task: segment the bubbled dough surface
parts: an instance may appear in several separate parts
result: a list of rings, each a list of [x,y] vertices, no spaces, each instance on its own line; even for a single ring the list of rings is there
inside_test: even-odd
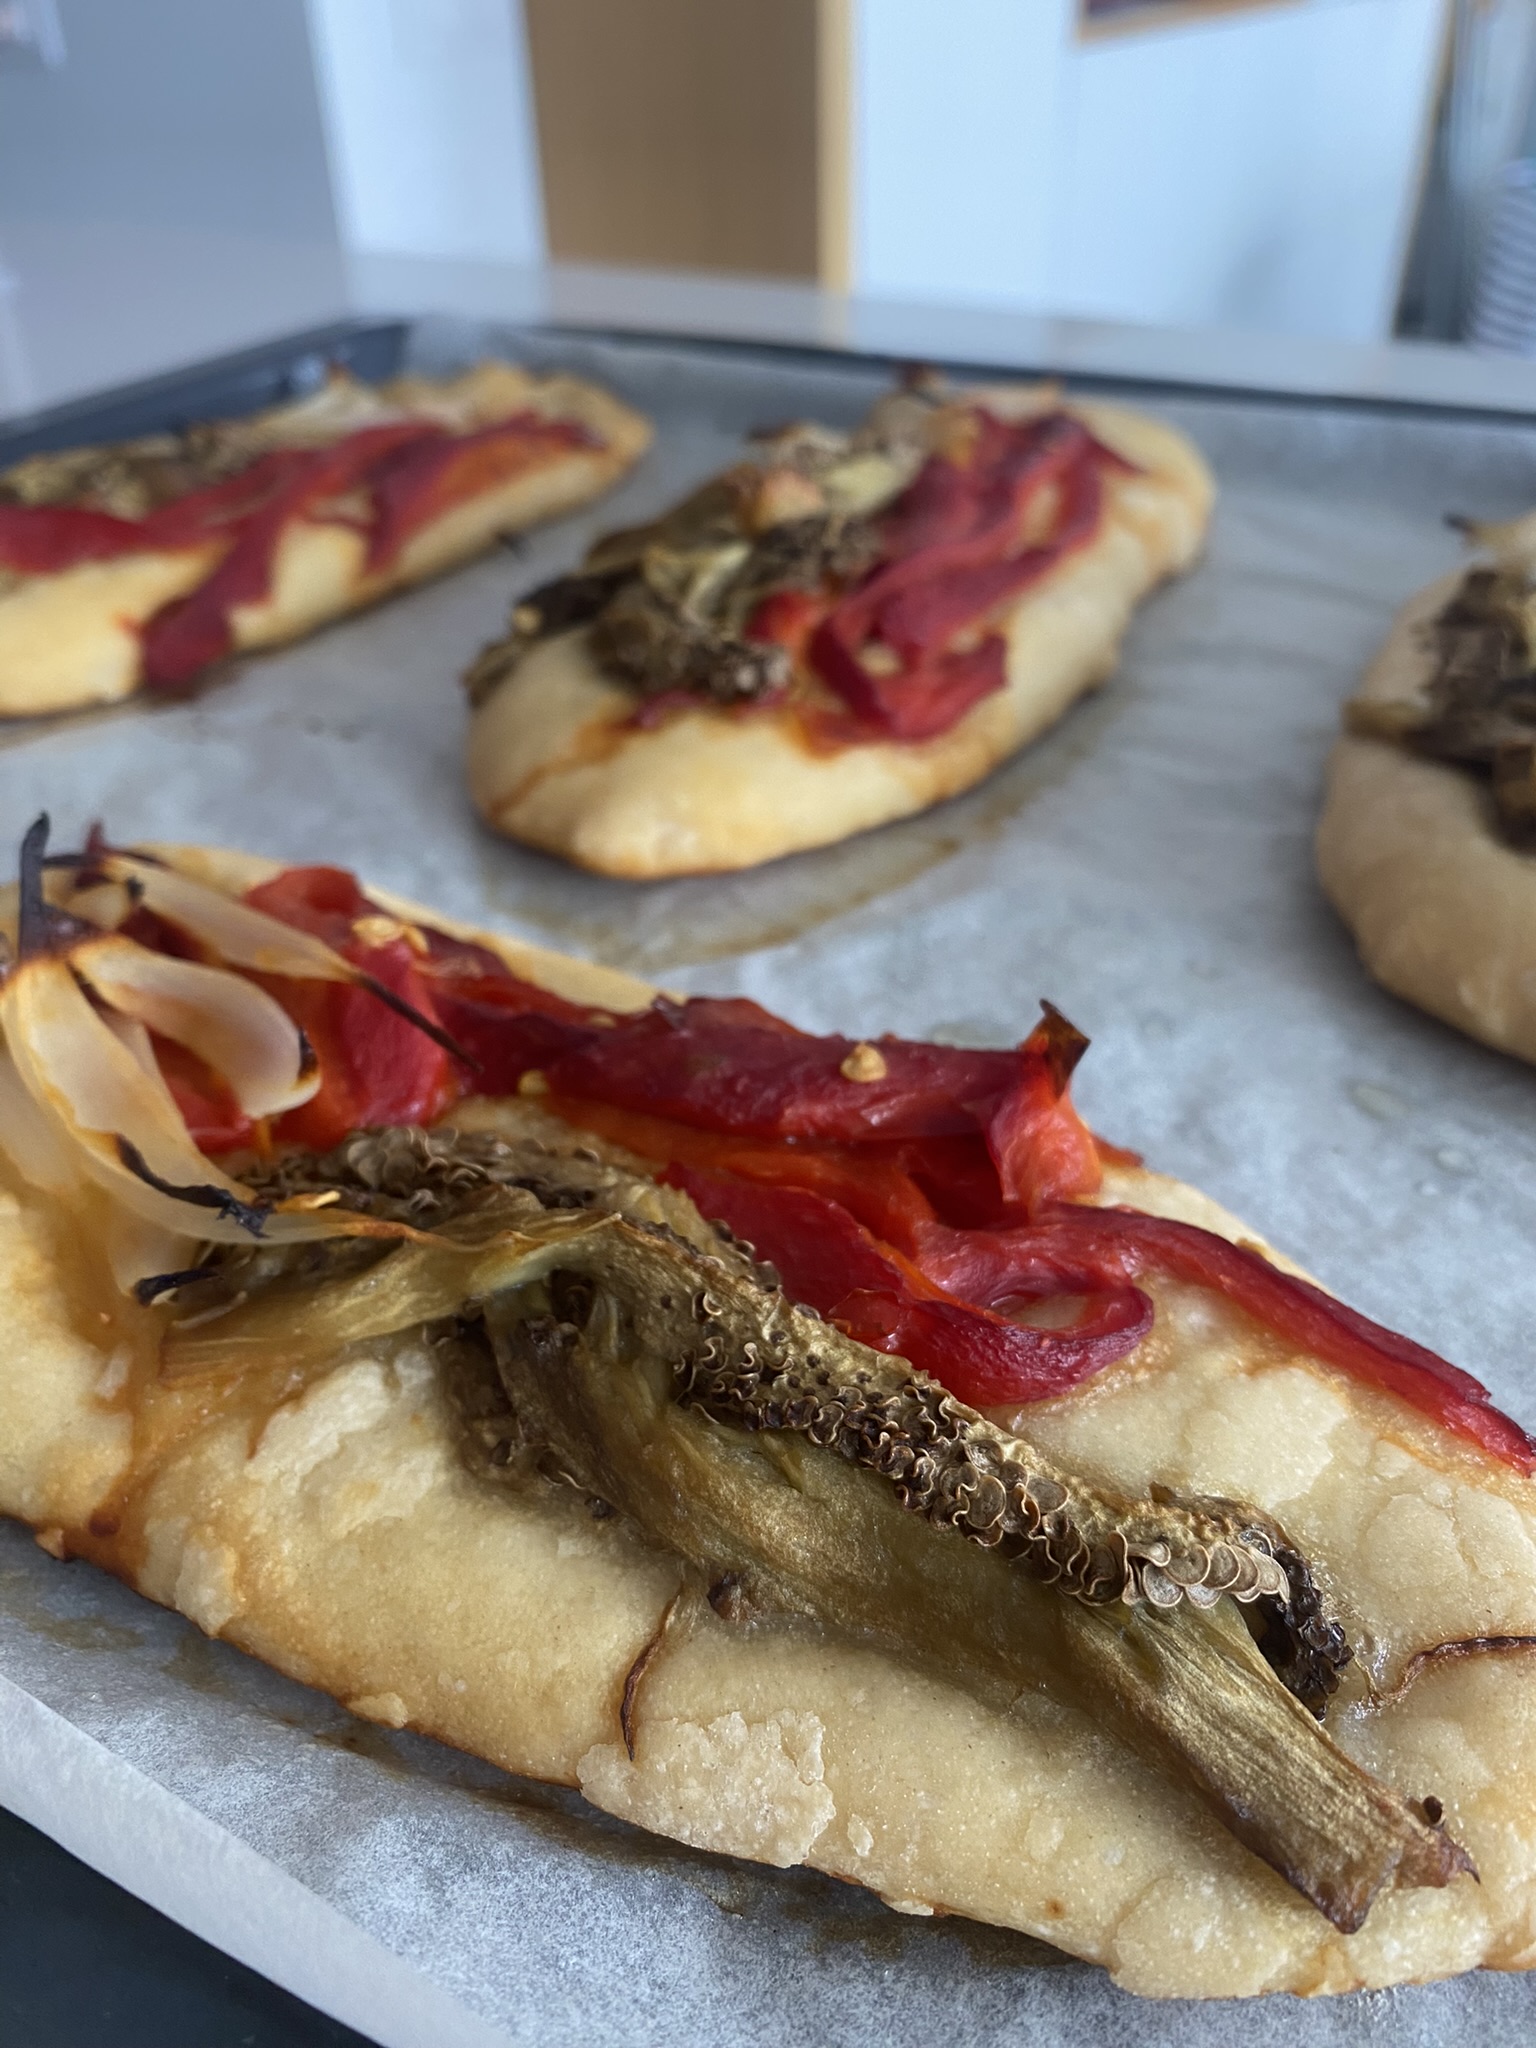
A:
[[[1145,473],[1106,478],[1106,519],[1099,536],[1016,604],[1007,621],[1009,683],[937,738],[921,743],[870,742],[819,755],[807,750],[792,719],[770,712],[739,716],[704,708],[682,711],[651,730],[622,729],[634,710],[634,696],[597,670],[580,632],[559,636],[531,653],[471,720],[466,759],[471,796],[495,829],[600,872],[633,879],[737,869],[842,838],[920,810],[970,787],[1057,720],[1080,694],[1108,678],[1136,603],[1157,581],[1192,564],[1203,538],[1215,487],[1191,443],[1165,425],[1117,407],[1085,404],[1068,408]]]
[[[604,437],[603,448],[559,452],[532,470],[447,511],[415,533],[385,573],[366,573],[366,537],[353,526],[294,520],[278,542],[269,596],[231,611],[234,646],[239,652],[277,645],[470,559],[500,535],[560,516],[602,494],[636,461],[652,438],[648,421],[598,388],[570,378],[534,379],[509,369],[503,403],[510,412],[541,384],[557,395],[566,412]],[[136,556],[23,579],[0,595],[0,717],[39,714],[127,697],[142,681],[140,629],[163,604],[196,588],[217,558],[201,549]]]
[[[1536,859],[1505,844],[1497,834],[1485,782],[1472,771],[1416,756],[1400,744],[1346,735],[1335,743],[1315,849],[1323,888],[1355,935],[1364,964],[1385,987],[1489,1045],[1536,1061]],[[1434,672],[1426,628],[1461,581],[1458,573],[1421,591],[1404,607],[1361,688],[1362,698],[1418,701]]]
[[[138,1428],[175,1446],[136,1485],[146,1542],[115,1561],[151,1597],[391,1726],[411,1725],[520,1771],[577,1785],[606,1810],[694,1844],[783,1865],[802,1861],[868,1886],[907,1911],[950,1910],[1020,1928],[1106,1965],[1127,1989],[1165,1996],[1336,1990],[1536,1962],[1536,1685],[1525,1653],[1436,1666],[1379,1713],[1335,1713],[1339,1741],[1408,1795],[1438,1794],[1484,1881],[1382,1897],[1359,1935],[1343,1938],[1200,1810],[1075,1709],[1029,1694],[1004,1715],[865,1648],[787,1624],[736,1631],[707,1614],[664,1645],[639,1696],[635,1762],[620,1744],[616,1713],[626,1671],[672,1599],[675,1567],[553,1489],[509,1497],[463,1471],[433,1373],[418,1346],[404,1340],[346,1356],[299,1391],[246,1384],[198,1419],[196,1391],[141,1397]],[[1117,1484],[1137,1487],[1153,1472],[1179,1486],[1243,1493],[1281,1516],[1316,1555],[1389,1685],[1414,1649],[1472,1633],[1536,1633],[1536,1488],[1436,1439],[1411,1414],[1256,1335],[1224,1307],[1190,1291],[1168,1291],[1153,1340],[1087,1393],[1028,1411],[1032,1436]],[[0,1355],[0,1507],[40,1526],[77,1528],[129,1467],[125,1421],[96,1393],[109,1358],[73,1330],[48,1249],[46,1204],[28,1197],[0,1211],[0,1273],[16,1333]],[[1233,1233],[1239,1227],[1195,1191],[1140,1171],[1120,1171],[1105,1194]],[[254,879],[263,864],[221,863],[226,879]],[[576,995],[585,968],[566,962],[565,992]]]

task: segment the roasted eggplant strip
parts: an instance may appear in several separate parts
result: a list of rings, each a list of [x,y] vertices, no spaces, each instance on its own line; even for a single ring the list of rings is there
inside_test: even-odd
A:
[[[1417,701],[1357,699],[1345,705],[1345,726],[1356,736],[1405,742],[1420,754],[1488,775],[1495,821],[1505,841],[1521,849],[1536,846],[1536,600],[1527,563],[1470,569],[1430,627],[1436,667],[1423,698]]]
[[[908,416],[897,407],[889,435],[842,436],[811,428],[790,428],[764,442],[760,459],[712,479],[653,523],[609,534],[593,546],[579,571],[528,593],[514,606],[506,636],[484,648],[463,679],[472,706],[486,701],[538,641],[578,626],[591,627],[591,649],[603,671],[645,698],[684,692],[723,706],[766,699],[786,687],[794,667],[786,649],[748,632],[762,600],[780,591],[811,591],[858,578],[878,560],[881,546],[875,515],[910,481],[925,452]]]
[[[209,1248],[230,1306],[213,1322],[200,1299],[190,1332],[168,1331],[163,1363],[172,1375],[269,1357],[322,1359],[342,1342],[422,1325],[449,1332],[446,1348],[479,1353],[500,1383],[510,1472],[552,1474],[621,1514],[684,1562],[703,1591],[730,1580],[749,1608],[800,1616],[882,1643],[998,1705],[1041,1685],[1109,1715],[1122,1736],[1199,1795],[1229,1830],[1346,1932],[1357,1929],[1383,1887],[1444,1884],[1472,1867],[1457,1843],[1345,1756],[1265,1661],[1240,1612],[1251,1607],[1292,1655],[1330,1639],[1305,1567],[1270,1521],[1233,1503],[1157,1497],[1132,1502],[1101,1491],[912,1373],[903,1360],[870,1350],[788,1301],[772,1273],[704,1222],[682,1195],[582,1152],[558,1156],[533,1144],[389,1131],[354,1140],[338,1155],[276,1168],[273,1195],[335,1187],[345,1201],[431,1234],[390,1252]],[[353,1261],[351,1271],[314,1272],[326,1258]]]

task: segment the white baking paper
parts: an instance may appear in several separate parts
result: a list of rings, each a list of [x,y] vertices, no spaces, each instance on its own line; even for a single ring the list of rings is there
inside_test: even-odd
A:
[[[184,707],[140,705],[0,734],[0,835],[8,845],[45,805],[63,842],[100,816],[116,839],[185,838],[339,863],[445,910],[608,959],[682,987],[747,992],[811,1027],[989,1042],[1016,1041],[1047,994],[1094,1038],[1077,1090],[1094,1125],[1223,1200],[1357,1304],[1476,1371],[1521,1420],[1536,1425],[1536,1076],[1398,1004],[1368,983],[1311,876],[1310,839],[1337,709],[1403,596],[1457,559],[1445,510],[1497,516],[1536,503],[1536,428],[1198,397],[1144,400],[1194,433],[1217,466],[1223,493],[1206,563],[1143,611],[1110,687],[982,789],[917,820],[744,877],[637,888],[577,875],[479,829],[462,794],[457,673],[520,591],[572,562],[592,530],[648,513],[731,454],[743,429],[803,413],[850,421],[884,382],[868,365],[547,337],[521,339],[522,353],[602,374],[658,417],[659,445],[609,503],[411,597],[243,669]],[[961,1922],[908,1919],[812,1873],[767,1871],[675,1847],[426,1742],[365,1725],[78,1564],[60,1567],[9,1526],[0,1545],[0,1798],[204,1934],[394,2048],[464,2048],[504,2040],[553,2048],[777,2048],[788,2043],[1187,2044],[1187,2048],[1478,2043],[1527,2037],[1536,2006],[1528,1980],[1496,1976],[1337,2001],[1145,2005],[1027,1939]],[[468,360],[488,337],[436,322],[414,344],[424,363]]]

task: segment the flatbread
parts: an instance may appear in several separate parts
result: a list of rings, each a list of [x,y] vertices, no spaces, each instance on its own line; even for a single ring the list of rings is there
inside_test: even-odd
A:
[[[279,541],[267,597],[235,608],[230,621],[235,652],[277,645],[472,558],[503,535],[561,515],[602,494],[633,464],[651,441],[650,423],[604,390],[571,376],[540,377],[505,362],[489,361],[451,380],[402,378],[376,388],[353,384],[239,423],[254,452],[290,446],[318,446],[381,420],[418,416],[466,433],[525,411],[585,425],[601,445],[557,451],[510,479],[462,500],[418,529],[383,570],[368,570],[363,526],[293,519]],[[118,556],[49,574],[21,574],[0,567],[0,716],[32,715],[121,700],[143,682],[141,628],[166,605],[190,593],[216,568],[222,542]]]
[[[704,1620],[654,1659],[637,1705],[633,1762],[620,1736],[625,1675],[657,1630],[676,1583],[673,1564],[615,1520],[595,1521],[570,1488],[489,1486],[465,1468],[436,1370],[414,1338],[359,1345],[295,1385],[285,1373],[157,1386],[144,1313],[117,1293],[85,1250],[91,1231],[8,1172],[0,1204],[0,1274],[9,1310],[0,1370],[0,1509],[30,1522],[53,1553],[93,1556],[146,1594],[383,1725],[416,1728],[520,1773],[575,1786],[605,1810],[693,1845],[782,1866],[804,1863],[871,1888],[903,1912],[955,1912],[1023,1930],[1104,1965],[1126,1988],[1156,1997],[1339,1991],[1536,1963],[1536,1692],[1529,1648],[1426,1656],[1446,1642],[1536,1636],[1536,1487],[1398,1403],[1290,1349],[1208,1294],[1170,1284],[1157,1289],[1158,1325],[1138,1351],[1076,1393],[1026,1410],[1030,1437],[1101,1482],[1138,1492],[1150,1481],[1246,1499],[1278,1515],[1318,1565],[1361,1659],[1328,1719],[1339,1745],[1407,1796],[1436,1795],[1482,1878],[1380,1896],[1359,1933],[1345,1937],[1093,1715],[1033,1692],[993,1707],[873,1649],[804,1624]],[[475,933],[518,972],[603,1007],[637,1008],[650,993],[631,979]],[[1204,1195],[1141,1169],[1115,1168],[1102,1197],[1256,1242]],[[245,886],[276,871],[272,862],[160,848],[207,879]],[[457,1125],[527,1129],[537,1104],[460,1104]],[[555,1143],[583,1140],[548,1119]],[[379,895],[397,916],[428,915]]]
[[[1315,848],[1323,888],[1354,934],[1367,969],[1389,990],[1497,1049],[1536,1061],[1536,858],[1505,843],[1494,828],[1491,801],[1481,777],[1453,765],[1425,758],[1392,741],[1346,735],[1335,742]],[[1459,572],[1432,584],[1405,604],[1358,694],[1374,702],[1418,703],[1433,676],[1435,659],[1427,628],[1461,583]]]
[[[534,649],[472,717],[465,760],[472,799],[494,829],[598,872],[633,879],[740,869],[840,839],[924,809],[970,787],[1055,722],[1079,696],[1108,679],[1136,604],[1158,582],[1191,566],[1203,540],[1215,489],[1210,472],[1192,444],[1165,424],[1116,406],[1075,401],[1064,408],[1140,472],[1106,475],[1104,524],[1092,543],[1064,561],[1004,614],[1008,682],[938,737],[922,742],[868,741],[817,754],[808,747],[793,716],[764,707],[743,718],[711,707],[684,710],[649,730],[633,726],[634,695],[601,672],[578,631]],[[1003,413],[1040,404],[1038,386],[969,394]]]

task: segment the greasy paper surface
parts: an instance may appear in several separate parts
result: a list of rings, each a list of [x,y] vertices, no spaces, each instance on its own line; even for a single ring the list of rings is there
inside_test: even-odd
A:
[[[422,901],[691,988],[748,992],[812,1028],[1000,1043],[1020,1038],[1046,994],[1094,1038],[1077,1090],[1095,1126],[1219,1198],[1355,1303],[1477,1372],[1528,1426],[1536,1423],[1536,1075],[1412,1012],[1369,984],[1311,877],[1310,841],[1337,710],[1403,596],[1458,559],[1443,511],[1499,516],[1536,502],[1536,430],[1242,402],[1148,400],[1204,446],[1223,489],[1206,564],[1144,609],[1109,688],[979,790],[922,818],[746,876],[635,887],[576,874],[488,835],[472,818],[458,772],[464,717],[454,677],[518,593],[572,562],[591,531],[646,515],[734,452],[740,431],[802,413],[851,421],[884,382],[867,368],[543,339],[524,352],[603,376],[658,417],[658,447],[605,506],[278,656],[249,660],[188,706],[127,708],[0,732],[0,834],[9,846],[45,803],[63,843],[99,815],[114,837],[212,840],[292,858],[339,861]],[[1278,2044],[1471,2042],[1514,2034],[1533,2001],[1528,1981],[1498,1977],[1339,2001],[1211,2007],[1143,2005],[1024,1938],[951,1921],[911,1920],[808,1872],[771,1873],[670,1846],[427,1743],[365,1725],[77,1565],[60,1568],[9,1527],[0,1531],[0,1673],[346,1915],[509,2040],[562,2044],[873,2042]],[[108,1843],[131,1823],[117,1800],[80,1770],[75,1832]],[[337,1945],[331,2010],[362,2020],[360,1964]],[[484,337],[440,325],[420,338],[432,364],[472,357]]]

